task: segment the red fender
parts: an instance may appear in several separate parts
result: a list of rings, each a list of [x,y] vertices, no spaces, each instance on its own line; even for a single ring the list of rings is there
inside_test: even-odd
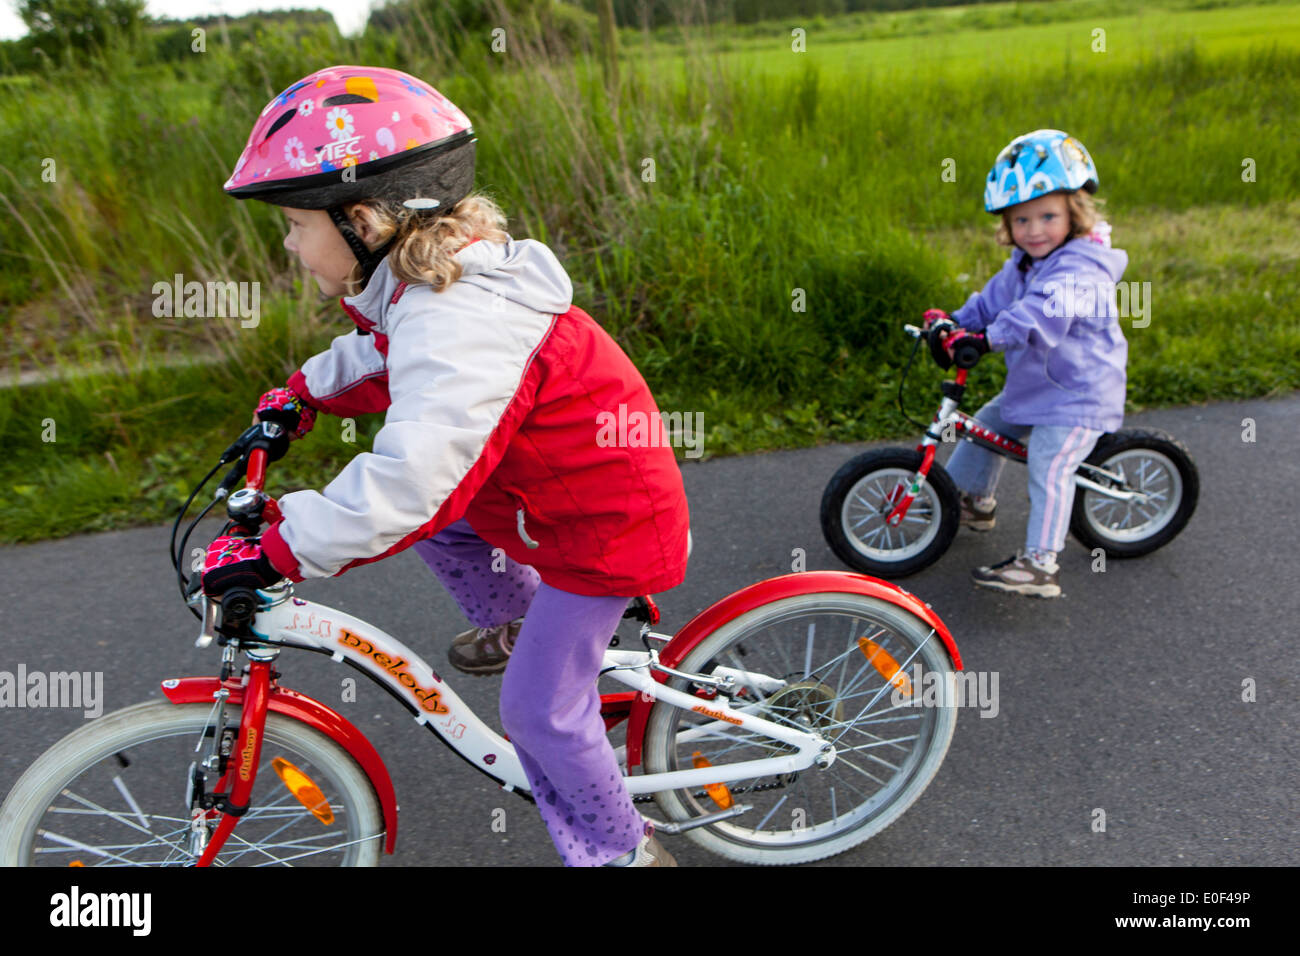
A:
[[[394,853],[397,823],[397,807],[394,787],[381,757],[365,736],[347,720],[329,707],[305,695],[283,687],[272,686],[268,700],[267,710],[301,722],[324,734],[342,747],[360,766],[372,785],[381,805],[386,832],[385,853]],[[223,687],[230,691],[229,704],[242,704],[244,689],[238,682],[223,683],[215,677],[193,677],[163,681],[162,693],[174,704],[199,703],[212,704],[214,692]]]
[[[934,628],[949,653],[955,669],[962,670],[961,658],[953,637],[937,614],[926,604],[909,592],[891,583],[860,574],[836,571],[811,571],[784,575],[755,583],[720,600],[698,614],[684,626],[660,652],[660,662],[674,668],[705,637],[724,624],[762,605],[801,594],[845,592],[865,595],[891,603],[920,618]],[[629,768],[640,765],[644,733],[653,701],[647,701],[638,693],[632,705],[627,732],[627,758]],[[651,670],[652,676],[661,683],[667,681],[667,675]]]

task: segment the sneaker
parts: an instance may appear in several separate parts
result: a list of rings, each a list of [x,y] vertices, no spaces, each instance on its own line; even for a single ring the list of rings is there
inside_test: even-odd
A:
[[[666,867],[678,865],[673,856],[666,851],[653,835],[646,835],[635,849],[603,865],[618,866],[641,867],[660,866]]]
[[[990,589],[1046,598],[1060,597],[1061,592],[1059,581],[1059,566],[1055,564],[1047,567],[1039,566],[1023,555],[1017,554],[995,565],[978,568],[972,572],[972,578],[977,585]]]
[[[985,509],[977,507],[973,499],[963,492],[960,497],[960,524],[973,530],[980,532],[992,530],[995,526],[996,500]]]
[[[456,669],[468,674],[483,676],[504,672],[523,621],[521,618],[507,624],[492,628],[473,628],[458,635],[453,641],[448,653],[448,660]]]

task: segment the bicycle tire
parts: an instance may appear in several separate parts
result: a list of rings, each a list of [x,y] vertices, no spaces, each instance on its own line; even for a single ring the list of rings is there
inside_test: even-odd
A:
[[[903,577],[917,572],[936,562],[951,545],[960,521],[960,496],[955,484],[939,463],[932,463],[927,479],[910,508],[904,522],[926,524],[913,542],[903,544],[906,529],[901,525],[893,530],[901,537],[896,548],[889,528],[883,524],[883,515],[893,507],[888,492],[917,473],[923,453],[899,447],[868,451],[849,460],[835,473],[824,490],[819,516],[825,540],[839,559],[860,573],[887,578]],[[874,520],[878,525],[870,531],[861,526]]]
[[[945,646],[925,622],[894,604],[864,595],[838,592],[797,595],[764,605],[728,621],[704,637],[676,668],[706,675],[719,659],[745,657],[744,668],[776,675],[785,667],[786,686],[762,699],[745,700],[745,688],[732,698],[732,706],[757,705],[760,714],[849,739],[828,768],[810,767],[791,779],[727,783],[737,802],[755,801],[755,808],[737,817],[685,832],[688,839],[726,858],[750,864],[780,865],[810,862],[836,855],[861,844],[891,825],[919,798],[938,771],[949,746],[956,723],[955,674]],[[741,734],[724,732],[679,743],[676,735],[709,719],[659,701],[652,706],[645,734],[646,773],[690,768],[696,749],[714,766],[761,756],[781,748],[747,743]],[[861,718],[879,700],[887,681],[878,673],[879,685],[855,692],[863,673],[873,682],[872,671],[857,643],[859,632],[887,649],[910,677],[919,660],[923,684],[935,684],[937,705],[886,718],[878,711]],[[876,793],[865,793],[866,784],[851,775],[858,761],[885,776],[871,761],[890,767],[886,746],[903,747],[854,725],[875,724],[883,731],[915,719],[915,738]],[[669,821],[685,821],[719,809],[706,788],[657,792],[654,798]],[[838,785],[844,794],[855,790],[866,799],[844,813],[834,791]],[[867,702],[857,717],[846,721],[845,700],[861,697]],[[812,676],[841,659],[845,662],[833,688],[830,670],[820,677]],[[830,618],[820,635],[814,632],[817,617]],[[672,677],[670,686],[685,690],[689,681]],[[844,616],[866,623],[843,628]],[[865,745],[849,735],[850,729],[869,739]],[[849,663],[858,672],[845,683]],[[784,806],[791,793],[797,796],[796,804]],[[802,676],[796,658],[801,654],[804,664]],[[841,638],[829,633],[836,622]],[[782,822],[766,829],[774,818]]]
[[[1152,515],[1086,489],[1077,489],[1071,515],[1071,533],[1088,549],[1102,548],[1108,557],[1127,558],[1145,555],[1165,545],[1183,530],[1195,510],[1199,494],[1199,474],[1186,446],[1163,431],[1130,429],[1103,436],[1085,461],[1113,471],[1119,469],[1125,476],[1125,486],[1134,485],[1153,494],[1167,494],[1175,498],[1156,508]],[[1122,527],[1135,511],[1144,520],[1130,527]],[[1134,462],[1146,462],[1152,465],[1150,473]]]
[[[0,808],[0,865],[67,865],[70,855],[85,865],[192,865],[196,858],[188,852],[189,811],[184,799],[194,747],[214,710],[209,704],[174,704],[159,700],[136,705],[108,714],[64,737],[27,769]],[[350,755],[328,737],[303,723],[270,712],[266,720],[261,762],[248,810],[214,860],[214,865],[319,864],[321,855],[336,849],[337,865],[372,866],[378,862],[384,828],[378,802],[368,778]],[[307,807],[296,802],[270,764],[279,755],[308,776],[329,802],[333,822],[324,825]],[[142,829],[153,836],[133,848],[114,842],[96,844],[88,840],[134,838]],[[170,800],[175,809],[169,813],[146,813],[143,808]],[[306,835],[293,840],[279,837],[289,826]],[[330,841],[344,836],[333,845],[315,845],[323,832]],[[134,766],[139,770],[127,782],[121,778]],[[162,833],[152,832],[158,822],[165,824]]]

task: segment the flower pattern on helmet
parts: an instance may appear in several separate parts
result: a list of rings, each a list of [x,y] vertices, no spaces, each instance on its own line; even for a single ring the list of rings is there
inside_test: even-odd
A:
[[[297,91],[308,85],[306,79],[289,87],[276,98],[272,103],[276,106],[283,106],[287,104],[288,100],[293,99]]]
[[[238,195],[245,189],[266,184],[285,185],[329,171],[386,158],[399,151],[443,142],[459,134],[473,134],[472,125],[464,113],[426,82],[390,68],[339,65],[321,69],[286,88],[264,107],[224,188]]]
[[[423,97],[427,95],[425,90],[411,83],[408,78],[402,77],[401,81],[407,90],[419,96]]]
[[[332,137],[336,140],[350,138],[353,133],[353,122],[352,115],[344,107],[338,107],[328,113],[326,119],[326,127]]]
[[[291,137],[285,145],[285,158],[291,168],[296,170],[302,167],[303,161],[306,156],[306,151],[302,142],[296,137]]]

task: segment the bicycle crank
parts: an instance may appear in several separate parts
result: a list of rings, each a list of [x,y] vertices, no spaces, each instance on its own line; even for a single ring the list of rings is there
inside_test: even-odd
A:
[[[753,809],[752,805],[746,804],[738,804],[727,809],[714,812],[686,821],[674,823],[661,823],[657,821],[652,821],[656,832],[674,835],[680,834],[699,827],[706,826],[734,817]]]

